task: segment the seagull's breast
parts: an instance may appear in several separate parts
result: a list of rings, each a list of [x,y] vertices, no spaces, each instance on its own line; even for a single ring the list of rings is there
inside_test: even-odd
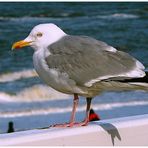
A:
[[[78,94],[84,93],[83,90],[82,90],[77,86],[76,85],[74,81],[70,79],[69,78],[67,74],[65,73],[61,73],[56,69],[50,68],[47,64],[45,60],[45,55],[44,50],[39,50],[35,52],[33,56],[33,61],[34,67],[37,72],[39,76],[46,84],[59,91],[65,93],[71,94],[76,93],[80,93]]]

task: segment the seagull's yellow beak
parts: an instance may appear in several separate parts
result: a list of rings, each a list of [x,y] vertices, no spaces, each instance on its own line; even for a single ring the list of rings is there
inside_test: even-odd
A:
[[[28,41],[20,40],[22,41],[15,42],[12,46],[12,50],[21,48],[27,46],[31,45],[29,44],[32,43],[32,41],[26,42]]]

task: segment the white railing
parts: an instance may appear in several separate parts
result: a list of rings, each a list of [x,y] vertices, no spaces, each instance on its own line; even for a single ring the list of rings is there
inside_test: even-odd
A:
[[[10,134],[1,134],[0,137],[0,145],[3,146],[7,145],[36,146],[36,145],[41,146],[95,146],[109,146],[116,145],[121,146],[119,145],[126,146],[148,146],[148,114],[144,115],[134,116],[129,117],[113,119],[109,120],[102,120],[97,122],[93,122],[89,124],[89,125],[85,127],[65,128],[59,128],[39,129],[12,133]]]

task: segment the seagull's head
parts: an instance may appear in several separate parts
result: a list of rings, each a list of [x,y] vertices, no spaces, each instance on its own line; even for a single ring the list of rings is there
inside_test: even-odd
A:
[[[54,24],[48,23],[50,24],[40,24],[34,27],[28,36],[23,40],[16,42],[12,45],[12,49],[17,49],[27,46],[31,46],[33,49],[38,50],[47,48],[48,46],[57,41],[61,38],[66,35],[59,27]]]

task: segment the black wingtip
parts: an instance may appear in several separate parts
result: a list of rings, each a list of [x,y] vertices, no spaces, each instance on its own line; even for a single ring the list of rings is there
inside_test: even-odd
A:
[[[132,82],[137,82],[148,83],[148,71],[145,72],[146,75],[144,77],[140,78],[135,78],[129,79],[121,80],[119,81],[124,83],[125,81],[125,83]]]

